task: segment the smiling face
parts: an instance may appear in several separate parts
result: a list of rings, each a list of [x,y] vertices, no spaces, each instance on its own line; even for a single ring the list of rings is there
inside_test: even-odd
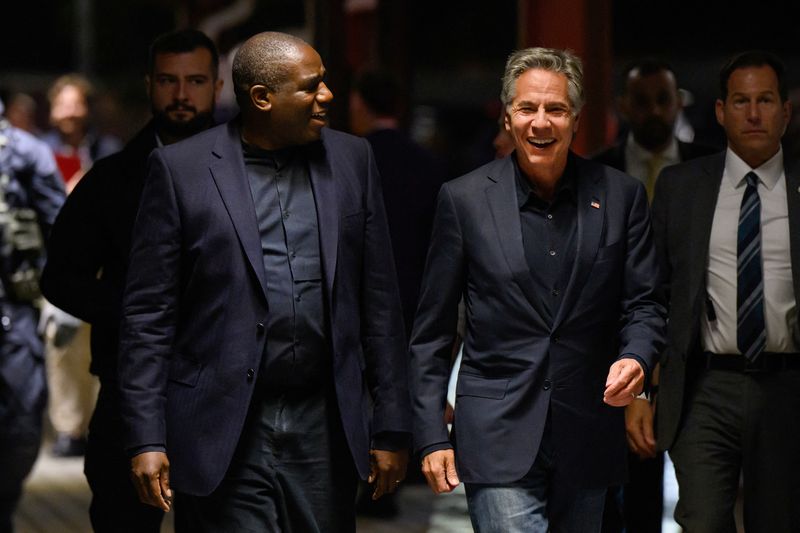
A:
[[[272,149],[308,144],[320,138],[322,128],[326,125],[328,108],[333,98],[333,94],[324,82],[326,72],[318,53],[309,46],[305,45],[298,48],[296,57],[292,58],[287,78],[283,84],[267,94],[270,126],[270,142]]]
[[[565,168],[570,145],[577,130],[579,117],[574,113],[568,94],[568,81],[566,75],[542,69],[530,69],[520,75],[515,84],[515,96],[506,110],[505,125],[513,140],[519,165],[524,174],[530,179],[552,183],[559,179]]]
[[[725,100],[716,100],[716,118],[725,131],[730,149],[752,168],[756,168],[768,160],[778,152],[781,139],[788,123],[791,113],[791,103],[781,101],[777,76],[771,67],[765,65],[756,67],[745,67],[732,71],[727,83],[727,96]]]

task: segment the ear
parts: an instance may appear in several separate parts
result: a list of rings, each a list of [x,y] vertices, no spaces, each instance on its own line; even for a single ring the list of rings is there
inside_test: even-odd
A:
[[[573,135],[575,135],[578,131],[581,114],[579,112],[575,117],[573,127]]]
[[[511,125],[511,118],[509,113],[507,109],[504,109],[504,128],[507,132],[511,133],[512,130]]]
[[[146,92],[148,97],[148,100],[150,100],[152,96],[151,93],[151,80],[149,75],[145,75],[144,79]]]
[[[269,111],[271,107],[270,93],[267,87],[263,85],[252,85],[249,90],[249,94],[251,102],[255,108],[264,111]]]
[[[724,118],[725,114],[724,107],[724,103],[722,99],[717,99],[715,103],[715,113],[718,124],[724,127]]]

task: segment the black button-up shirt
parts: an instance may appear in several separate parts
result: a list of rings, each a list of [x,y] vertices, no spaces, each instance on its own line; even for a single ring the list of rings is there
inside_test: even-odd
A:
[[[524,176],[515,160],[517,195],[525,256],[532,277],[545,305],[548,323],[552,324],[563,299],[563,293],[570,278],[577,252],[577,187],[574,167],[570,158],[562,176],[557,183],[552,201],[548,203],[539,196],[529,180]]]
[[[269,152],[244,144],[245,164],[253,197],[261,240],[266,279],[269,314],[266,325],[267,343],[259,380],[272,391],[294,389],[317,388],[327,383],[331,374],[330,352],[328,347],[325,314],[317,211],[305,154],[302,147]]]

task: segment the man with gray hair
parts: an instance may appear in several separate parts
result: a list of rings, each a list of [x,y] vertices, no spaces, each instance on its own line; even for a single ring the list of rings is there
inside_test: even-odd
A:
[[[405,342],[398,290],[378,174],[368,141],[324,127],[333,95],[324,81],[326,71],[317,52],[304,41],[286,34],[269,32],[256,35],[241,45],[233,64],[233,80],[241,114],[238,119],[152,153],[133,237],[123,308],[119,364],[122,413],[134,479],[141,501],[169,511],[173,487],[178,495],[176,526],[190,532],[249,531],[346,532],[355,530],[355,494],[358,476],[375,484],[373,498],[394,491],[405,475],[410,434]]]
[[[665,310],[656,284],[657,270],[645,190],[640,182],[613,169],[583,159],[570,151],[583,101],[581,60],[566,51],[533,47],[512,54],[506,65],[501,98],[505,107],[505,127],[513,139],[516,152],[445,184],[440,191],[430,250],[411,341],[415,449],[421,451],[423,472],[435,493],[449,492],[464,480],[473,527],[480,532],[599,532],[606,488],[622,482],[626,474],[626,448],[623,407],[643,391],[663,340]],[[458,301],[464,296],[467,328],[457,387],[453,435],[448,436],[443,416]]]

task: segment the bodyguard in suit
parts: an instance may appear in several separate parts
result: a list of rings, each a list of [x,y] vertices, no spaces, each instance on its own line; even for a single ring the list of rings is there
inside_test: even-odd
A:
[[[702,145],[681,141],[675,135],[675,125],[683,105],[682,99],[672,67],[666,62],[656,59],[645,59],[631,64],[625,71],[623,92],[619,99],[619,111],[630,130],[624,140],[596,155],[595,160],[623,171],[639,179],[644,183],[648,193],[648,197],[651,201],[657,177],[664,167],[712,153],[711,149]]]
[[[800,417],[800,356],[796,308],[800,283],[800,175],[784,157],[780,142],[790,116],[783,66],[775,56],[760,52],[746,52],[731,59],[720,72],[720,97],[716,103],[716,118],[727,134],[727,151],[665,169],[658,181],[653,209],[657,248],[669,294],[668,346],[661,360],[661,385],[657,413],[659,447],[669,449],[679,484],[679,499],[675,513],[676,521],[688,532],[735,532],[734,511],[741,476],[744,481],[744,523],[747,532],[795,532],[800,530]]]
[[[188,137],[212,126],[215,102],[223,83],[218,77],[218,54],[213,42],[200,31],[181,30],[160,36],[150,46],[145,82],[154,118],[119,153],[97,161],[70,195],[56,221],[48,249],[48,260],[42,276],[42,291],[53,304],[91,324],[91,372],[99,377],[101,387],[90,425],[84,471],[93,494],[89,512],[93,529],[98,532],[128,531],[142,533],[159,531],[163,512],[140,502],[129,476],[129,459],[123,447],[117,366],[122,300],[133,226],[145,178],[147,158],[153,149]]]
[[[682,101],[673,70],[668,63],[655,59],[644,59],[630,65],[624,73],[624,89],[619,101],[619,111],[630,129],[625,139],[597,155],[594,159],[624,172],[643,181],[651,201],[658,173],[667,166],[712,153],[712,149],[697,144],[679,141],[674,134],[676,121],[682,108]],[[629,458],[629,480],[626,486],[609,490],[603,520],[605,533],[623,530],[627,533],[660,533],[662,524],[664,454],[656,451],[654,423],[654,409],[657,397],[658,371],[656,367],[649,397],[638,398],[625,408],[626,427],[630,452]]]
[[[189,531],[353,531],[355,526],[354,503],[357,477],[371,478],[375,498],[392,491],[404,477],[410,431],[405,345],[398,292],[378,176],[368,141],[324,128],[332,93],[324,82],[325,69],[317,52],[302,40],[285,34],[264,32],[247,40],[233,61],[233,83],[242,114],[237,120],[153,152],[135,228],[123,308],[120,369],[123,416],[135,483],[143,501],[168,511],[173,488],[178,492],[178,520]]]
[[[579,532],[599,531],[606,487],[623,482],[626,474],[626,447],[622,408],[641,392],[662,344],[665,312],[656,288],[657,270],[645,190],[640,182],[613,169],[580,158],[569,151],[583,101],[581,61],[573,55],[560,50],[533,48],[514,52],[506,64],[501,99],[505,107],[505,126],[515,141],[516,152],[443,185],[439,198],[430,251],[411,343],[415,446],[421,451],[423,472],[435,493],[448,492],[464,480],[473,527],[480,532],[542,531]],[[456,393],[454,434],[449,437],[443,418],[458,302],[463,294],[466,307],[466,334]]]

